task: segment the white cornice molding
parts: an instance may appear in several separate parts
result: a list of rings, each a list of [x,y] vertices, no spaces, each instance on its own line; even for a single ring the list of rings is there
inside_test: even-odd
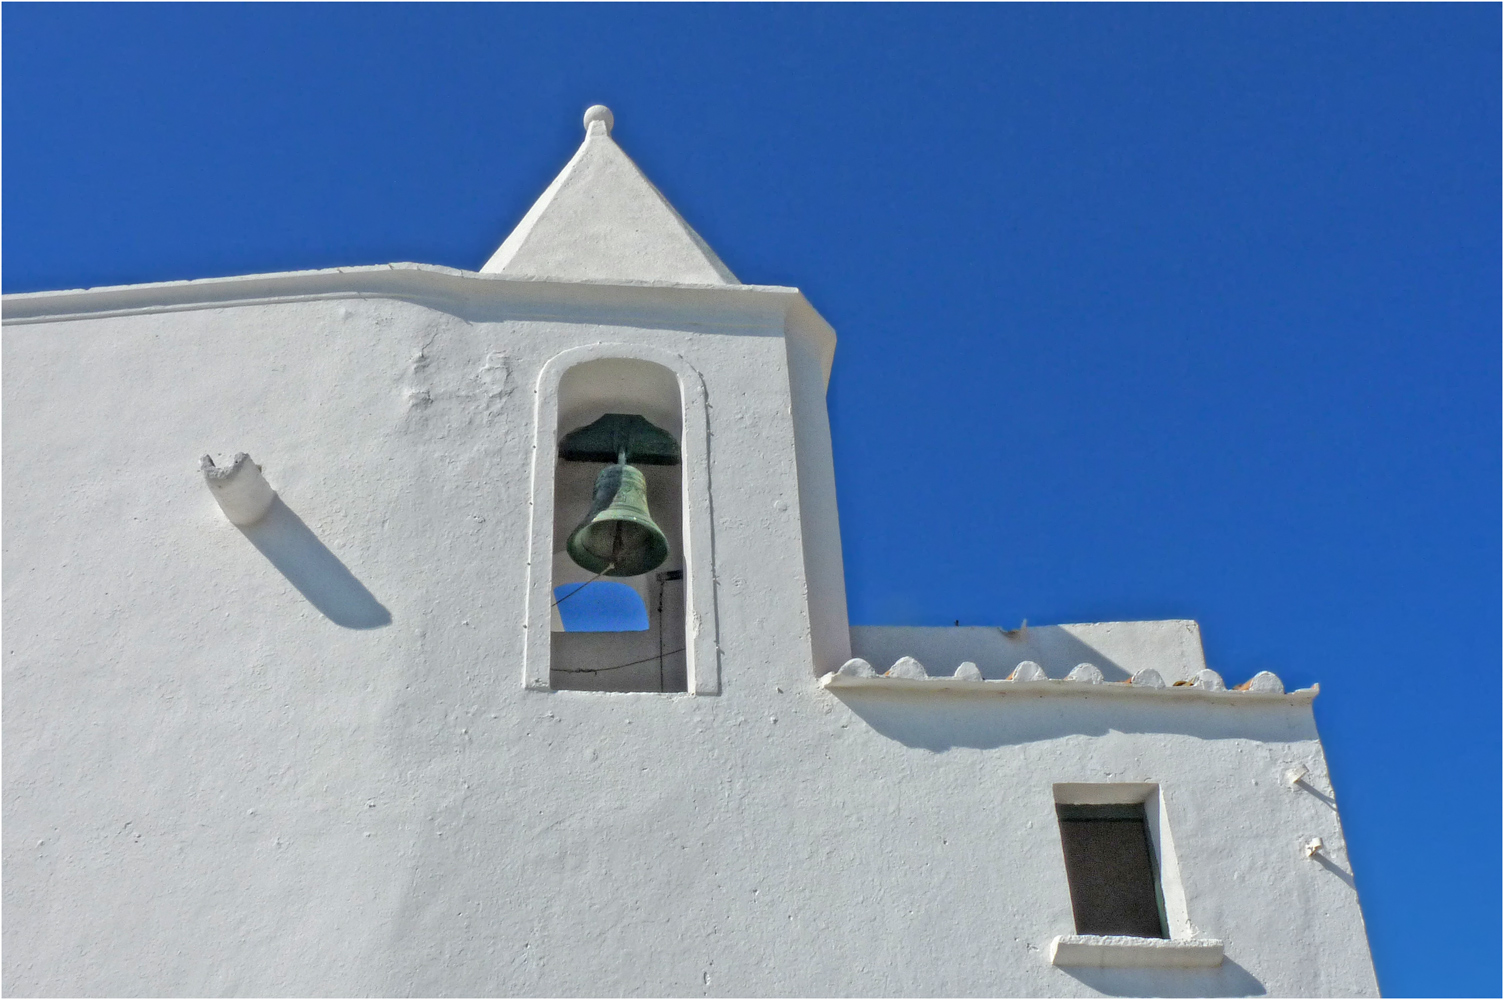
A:
[[[835,332],[797,288],[759,285],[708,285],[634,281],[604,282],[530,278],[472,272],[435,265],[398,263],[390,264],[15,294],[0,296],[0,319],[6,326],[70,320],[288,302],[376,297],[409,301],[461,315],[474,321],[551,320],[613,324],[659,324],[674,327],[767,335],[775,330],[808,340],[823,364],[827,382],[835,346]]]
[[[700,285],[663,282],[606,282],[539,279],[480,273],[427,264],[397,263],[389,264],[3,295],[4,323],[47,322],[86,316],[153,312],[282,301],[369,296],[446,301],[468,305],[496,303],[522,307],[527,312],[557,304],[566,311],[628,308],[656,314],[704,314],[714,325],[744,325],[786,312],[795,301],[812,310],[797,288],[754,285]]]

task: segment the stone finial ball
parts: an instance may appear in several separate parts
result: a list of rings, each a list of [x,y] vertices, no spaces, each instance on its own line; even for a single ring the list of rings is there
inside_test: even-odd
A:
[[[614,126],[614,117],[610,109],[603,105],[592,105],[586,110],[583,121],[587,131],[592,123],[598,121],[603,122],[608,135]]]

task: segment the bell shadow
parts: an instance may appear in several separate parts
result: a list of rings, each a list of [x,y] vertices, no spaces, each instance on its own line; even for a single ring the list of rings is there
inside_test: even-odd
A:
[[[390,613],[277,495],[265,515],[253,525],[238,527],[241,532],[314,607],[335,624],[352,629],[375,629],[391,623]]]
[[[1228,958],[1218,968],[1202,969],[1102,968],[1065,967],[1060,970],[1095,991],[1109,996],[1132,997],[1219,997],[1262,996],[1268,993],[1263,984],[1244,968]]]

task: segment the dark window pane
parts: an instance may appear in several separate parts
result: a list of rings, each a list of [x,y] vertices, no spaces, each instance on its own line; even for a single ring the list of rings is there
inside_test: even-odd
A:
[[[1057,810],[1077,933],[1167,938],[1161,914],[1154,866],[1143,805],[1057,805]]]

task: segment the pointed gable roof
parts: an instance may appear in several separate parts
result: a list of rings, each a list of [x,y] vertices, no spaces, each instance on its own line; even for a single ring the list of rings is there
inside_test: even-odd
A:
[[[585,113],[586,137],[577,152],[480,271],[511,276],[591,281],[649,281],[724,285],[741,283],[609,135],[615,119],[607,107],[595,105]]]

